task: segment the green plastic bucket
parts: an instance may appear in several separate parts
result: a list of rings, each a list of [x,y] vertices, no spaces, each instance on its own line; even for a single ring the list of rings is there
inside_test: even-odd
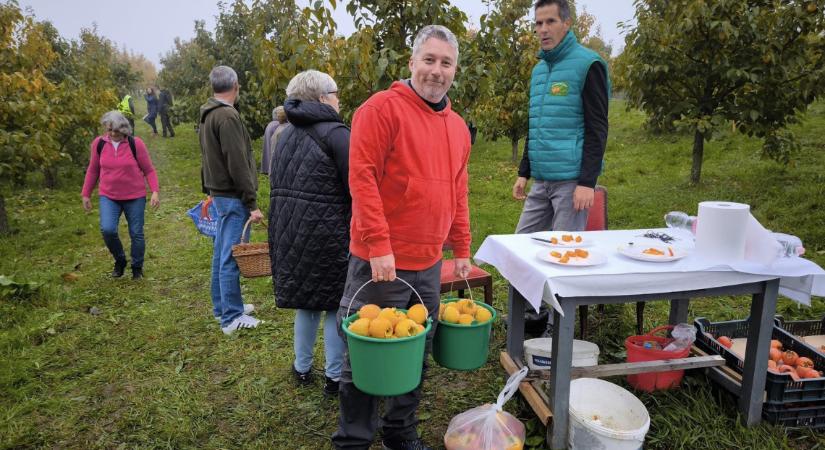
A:
[[[396,396],[413,391],[421,381],[427,335],[432,328],[432,319],[428,317],[424,331],[414,336],[399,338],[381,339],[358,335],[348,329],[350,323],[358,319],[358,313],[347,316],[342,322],[342,328],[347,337],[347,343],[353,382],[358,389],[368,394],[378,396]],[[396,276],[396,281],[401,281],[410,288],[417,297],[420,303],[426,307],[421,297],[411,284]],[[368,280],[355,291],[350,302],[350,307],[360,291],[372,281]],[[406,314],[407,310],[396,308]]]
[[[467,371],[477,369],[486,363],[489,350],[489,343],[492,325],[497,316],[495,309],[483,302],[473,301],[478,307],[482,307],[490,311],[492,319],[484,323],[475,323],[468,325],[461,325],[440,321],[433,340],[433,358],[441,366],[449,369]],[[442,303],[452,303],[460,299],[449,299]]]
[[[358,314],[354,314],[343,321],[342,326],[346,334],[353,382],[358,389],[368,394],[378,396],[394,396],[407,393],[415,389],[421,382],[426,337],[432,326],[432,320],[428,318],[424,331],[414,336],[402,338],[381,339],[357,335],[348,329],[349,324],[358,318]],[[398,309],[406,313],[406,310]]]

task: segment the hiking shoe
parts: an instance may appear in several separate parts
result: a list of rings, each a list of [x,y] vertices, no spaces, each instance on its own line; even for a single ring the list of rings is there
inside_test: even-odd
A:
[[[126,265],[125,261],[121,263],[116,261],[111,275],[114,278],[119,278],[123,276]]]
[[[312,383],[312,377],[311,370],[306,372],[300,372],[295,369],[294,365],[291,365],[293,374],[298,385],[304,386],[308,385]]]
[[[254,314],[255,308],[254,304],[243,304],[243,314],[248,315]],[[222,321],[220,316],[214,316],[215,320],[218,322]]]
[[[325,383],[323,388],[323,392],[325,396],[337,396],[339,392],[339,384],[340,378],[335,380],[326,376],[325,377]]]
[[[230,324],[225,327],[221,328],[224,334],[231,335],[235,331],[239,329],[243,329],[256,328],[260,324],[260,320],[254,318],[248,315],[244,314],[233,320]]]
[[[145,277],[144,276],[144,275],[141,267],[133,267],[132,270],[132,278],[133,280],[137,280]]]
[[[382,443],[383,450],[433,450],[425,444],[420,438],[413,440],[384,440]]]

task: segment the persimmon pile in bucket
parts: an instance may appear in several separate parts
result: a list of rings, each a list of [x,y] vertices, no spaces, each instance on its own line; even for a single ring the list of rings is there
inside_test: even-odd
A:
[[[454,302],[441,302],[439,310],[439,321],[455,324],[464,325],[471,325],[484,323],[492,319],[492,314],[486,308],[477,306],[474,301],[470,299],[461,299]]]
[[[429,313],[423,304],[417,304],[411,307],[406,313],[395,308],[382,308],[373,304],[366,304],[358,312],[358,319],[349,324],[348,329],[353,333],[358,335],[382,339],[404,338],[417,335],[425,330],[425,323]]]

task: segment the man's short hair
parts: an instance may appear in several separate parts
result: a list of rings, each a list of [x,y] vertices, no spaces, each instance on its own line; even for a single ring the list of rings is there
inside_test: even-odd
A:
[[[571,17],[569,4],[567,0],[537,0],[534,6],[534,11],[540,7],[549,6],[554,4],[558,6],[560,19],[564,22],[570,19]]]
[[[420,47],[430,38],[436,38],[446,42],[452,46],[456,51],[456,55],[458,58],[459,50],[458,41],[454,33],[444,26],[438,25],[427,25],[419,31],[414,40],[412,51],[412,55],[415,56],[420,51]]]
[[[286,94],[288,98],[304,101],[313,101],[318,102],[321,97],[337,92],[337,85],[331,76],[323,72],[311,69],[302,72],[296,75],[290,80],[286,89]]]
[[[120,112],[116,110],[105,112],[101,118],[100,122],[106,130],[110,129],[116,131],[124,135],[132,135],[132,129],[126,117]]]
[[[214,67],[210,73],[209,77],[213,92],[214,93],[218,94],[232,91],[238,83],[238,77],[236,72],[229,66],[222,65]]]

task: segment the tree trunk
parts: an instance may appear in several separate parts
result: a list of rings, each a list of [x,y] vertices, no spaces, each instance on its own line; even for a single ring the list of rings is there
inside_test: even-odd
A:
[[[517,138],[511,138],[512,154],[512,162],[517,162],[518,160],[518,147],[519,139]]]
[[[7,213],[5,208],[5,204],[4,197],[0,194],[0,235],[7,235],[11,232],[8,224]]]
[[[58,176],[56,168],[43,168],[44,183],[44,187],[51,190],[56,188],[58,183]]]
[[[704,139],[704,135],[697,130],[694,135],[693,152],[693,159],[690,180],[691,184],[695,185],[699,183],[700,179],[703,160]]]

